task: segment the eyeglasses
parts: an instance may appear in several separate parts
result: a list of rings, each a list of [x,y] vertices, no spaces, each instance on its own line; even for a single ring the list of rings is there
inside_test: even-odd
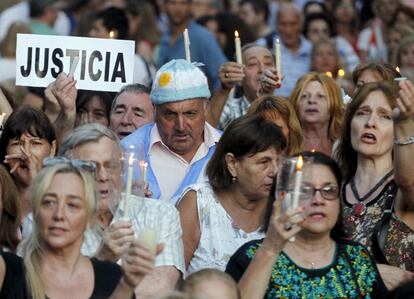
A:
[[[304,199],[310,199],[319,191],[322,197],[327,200],[332,201],[337,199],[339,195],[339,188],[335,186],[327,186],[320,188],[315,188],[312,186],[304,186],[302,187],[301,198]]]
[[[86,171],[89,172],[95,176],[96,170],[96,165],[94,162],[75,159],[70,159],[63,157],[53,157],[55,158],[46,157],[43,161],[43,167],[53,166],[55,165],[62,164],[66,164],[71,166],[77,169],[81,169]]]

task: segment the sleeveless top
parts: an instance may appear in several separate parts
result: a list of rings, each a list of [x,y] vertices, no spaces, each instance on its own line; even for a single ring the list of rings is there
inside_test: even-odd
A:
[[[394,199],[397,192],[397,186],[392,179],[382,190],[379,195],[362,207],[358,205],[353,205],[346,200],[345,192],[342,192],[344,205],[343,212],[343,218],[345,230],[348,237],[353,240],[367,246],[368,250],[372,253],[372,237],[375,227],[382,217],[385,209]],[[385,240],[385,245],[382,249],[387,260],[390,265],[399,267],[410,271],[414,271],[414,231],[402,221],[393,212],[390,224]]]
[[[387,290],[380,276],[376,266],[364,246],[353,242],[345,241],[336,242],[336,248],[333,260],[330,264],[325,267],[316,269],[309,269],[298,266],[288,255],[283,252],[279,255],[274,265],[270,276],[267,290],[265,294],[264,298],[301,298],[305,299],[312,298],[386,298],[387,294]],[[255,240],[242,246],[231,258],[227,266],[226,271],[238,282],[246,270],[257,251],[261,247],[262,240]]]
[[[6,267],[5,275],[2,287],[0,291],[0,299],[30,299],[32,298],[28,291],[29,290],[26,284],[23,259],[13,253],[5,252],[1,252],[1,256],[3,257]],[[121,268],[115,263],[100,261],[95,258],[91,258],[90,260],[92,264],[94,273],[94,287],[90,299],[104,299],[109,297],[115,289],[119,282],[122,276]]]
[[[209,183],[205,182],[191,186],[184,191],[183,195],[191,190],[196,191],[197,195],[197,207],[200,231],[200,240],[197,248],[194,253],[187,270],[187,275],[204,268],[214,268],[223,271],[229,259],[238,248],[245,243],[252,240],[265,237],[260,228],[252,232],[247,233],[237,226],[237,225],[221,204],[217,199]]]

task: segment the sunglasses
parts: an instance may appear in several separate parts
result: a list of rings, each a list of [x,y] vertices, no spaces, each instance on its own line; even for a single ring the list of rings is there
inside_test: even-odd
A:
[[[74,159],[70,159],[63,157],[53,157],[55,158],[46,157],[43,161],[43,167],[54,166],[54,165],[63,164],[69,165],[77,169],[80,169],[89,172],[95,176],[96,170],[96,165],[94,162],[82,160]]]

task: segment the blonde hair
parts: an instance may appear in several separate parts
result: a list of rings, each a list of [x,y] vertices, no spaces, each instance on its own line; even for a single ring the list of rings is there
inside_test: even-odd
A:
[[[344,109],[343,102],[340,94],[340,90],[335,80],[322,73],[310,72],[303,76],[298,80],[294,89],[290,97],[290,101],[294,107],[297,115],[299,116],[298,111],[298,104],[305,88],[309,83],[315,81],[320,83],[324,89],[327,94],[328,109],[330,116],[328,128],[327,137],[332,143],[336,141],[339,137],[341,133],[342,125],[343,121]]]
[[[287,138],[287,143],[286,154],[290,156],[295,153],[302,151],[303,141],[302,130],[295,110],[291,103],[286,98],[279,96],[265,95],[253,101],[247,112],[247,115],[253,115],[257,114],[261,116],[266,120],[272,122],[276,121],[278,118],[282,118],[288,127],[289,131]]]
[[[38,221],[38,215],[40,206],[45,193],[49,187],[55,175],[59,173],[73,173],[79,176],[83,182],[85,190],[85,198],[87,217],[89,223],[92,219],[97,207],[97,197],[94,177],[88,172],[79,167],[75,167],[68,163],[63,163],[43,168],[33,181],[31,186],[32,202],[33,224],[32,231],[30,235],[27,239],[23,240],[18,249],[22,254],[24,260],[26,281],[31,295],[33,299],[45,299],[45,283],[40,275],[42,267],[42,241],[40,237],[40,229]]]

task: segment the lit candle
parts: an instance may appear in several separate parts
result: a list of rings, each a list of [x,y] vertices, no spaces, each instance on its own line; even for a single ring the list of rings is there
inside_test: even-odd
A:
[[[399,74],[400,72],[400,70],[398,66],[397,65],[396,70]]]
[[[142,243],[143,245],[147,247],[150,252],[150,253],[154,254],[156,253],[157,239],[157,235],[155,230],[154,229],[146,228],[142,228],[144,229],[140,229],[138,237],[138,242]]]
[[[5,113],[2,113],[0,116],[0,127],[4,126],[3,125],[3,122],[5,117]]]
[[[339,69],[338,71],[338,75],[341,79],[342,78],[345,76],[345,71],[343,69]]]
[[[145,187],[147,180],[147,171],[148,163],[144,161],[140,161],[140,165],[142,177],[142,179]]]
[[[75,56],[77,57],[74,57],[72,64],[70,67],[70,72],[69,70],[68,77],[69,77],[73,78],[76,68],[80,59],[79,56]]]
[[[125,219],[129,219],[129,202],[132,188],[133,172],[133,168],[134,154],[133,152],[129,152],[128,167],[127,175],[126,190],[126,194],[124,204],[124,217]],[[129,149],[133,149],[132,145]]]
[[[111,30],[109,33],[109,37],[110,39],[114,39],[115,35],[114,31]]]
[[[293,202],[292,206],[293,208],[297,208],[299,205],[299,200],[301,188],[302,176],[303,160],[302,156],[299,156],[295,167],[295,182],[293,196]]]
[[[241,46],[241,42],[238,31],[236,29],[235,34],[235,44],[236,58],[236,62],[240,64],[242,64],[242,57]]]
[[[281,56],[280,43],[279,39],[276,39],[275,48],[275,61],[277,72],[278,77],[280,82],[282,76],[281,69]]]
[[[186,28],[183,33],[184,37],[185,56],[187,62],[191,63],[190,43],[189,35],[188,30],[187,28]]]
[[[332,78],[332,72],[328,71],[327,70],[326,75],[331,78]]]

